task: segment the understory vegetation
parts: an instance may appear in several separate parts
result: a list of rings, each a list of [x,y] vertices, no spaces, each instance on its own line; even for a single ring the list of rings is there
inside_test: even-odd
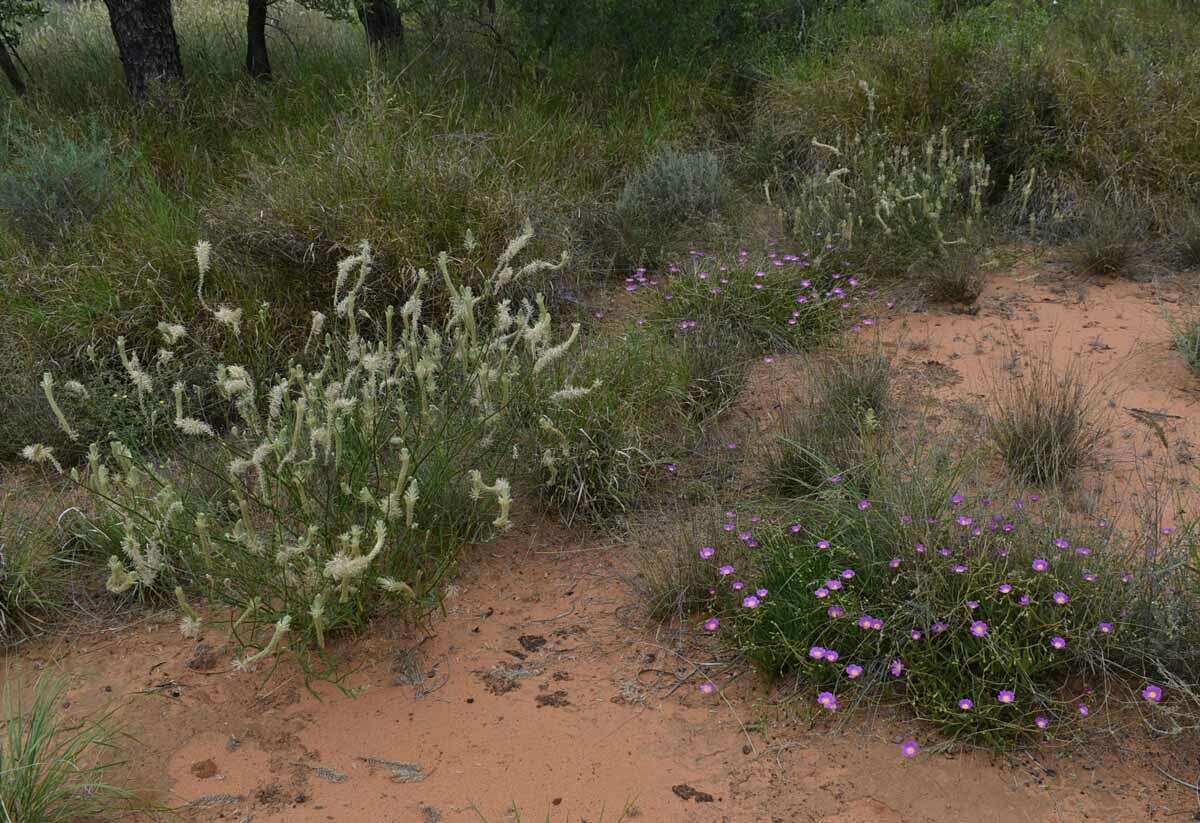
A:
[[[824,711],[894,699],[956,741],[997,748],[1084,733],[1093,689],[1131,692],[1160,714],[1200,680],[1200,588],[1196,522],[1168,521],[1125,532],[1070,500],[1108,429],[1087,375],[1043,361],[995,385],[979,449],[913,435],[887,353],[869,341],[879,308],[894,292],[971,311],[997,248],[1037,246],[1088,277],[1143,277],[1200,266],[1199,18],[1189,0],[759,0],[633,3],[498,2],[482,21],[471,3],[400,3],[408,39],[394,52],[367,46],[349,3],[273,3],[270,83],[243,75],[244,2],[179,0],[171,4],[186,78],[143,99],[122,72],[103,3],[57,4],[44,16],[0,2],[0,30],[28,68],[26,93],[0,99],[0,459],[81,496],[70,512],[0,508],[0,644],[18,644],[70,616],[70,587],[98,582],[121,608],[174,608],[189,638],[215,627],[233,640],[239,670],[292,660],[336,668],[339,644],[385,614],[419,625],[432,619],[470,548],[545,517],[626,537],[653,503],[720,507],[714,525],[695,527],[645,564],[654,616],[681,618],[772,676],[798,677]],[[724,432],[758,362],[799,361],[806,393],[740,475],[720,463]],[[75,773],[52,764],[20,787],[23,804],[109,796],[64,789]],[[1200,324],[1180,314],[1173,354],[1200,370]],[[49,753],[68,764],[103,739],[82,731]],[[54,736],[55,687],[25,714]]]

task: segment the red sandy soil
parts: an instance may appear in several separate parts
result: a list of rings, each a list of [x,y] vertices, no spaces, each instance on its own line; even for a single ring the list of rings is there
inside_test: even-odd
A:
[[[542,527],[473,551],[429,635],[383,622],[339,651],[349,662],[339,689],[324,681],[310,684],[290,665],[249,674],[230,671],[233,654],[216,631],[208,631],[209,659],[178,634],[170,615],[120,625],[94,624],[16,651],[7,661],[24,669],[61,671],[73,679],[67,712],[83,717],[113,706],[128,738],[114,778],[182,811],[183,820],[279,822],[579,820],[716,821],[1124,821],[1193,819],[1198,798],[1157,771],[1156,765],[1190,781],[1200,769],[1197,740],[1153,739],[1130,712],[1096,712],[1097,728],[1124,729],[1076,748],[996,756],[978,752],[941,752],[935,734],[896,715],[855,718],[840,726],[802,706],[786,707],[780,694],[744,670],[703,668],[718,650],[643,621],[626,579],[636,571],[629,548]],[[1079,357],[1112,372],[1118,422],[1106,460],[1117,466],[1138,448],[1182,471],[1178,443],[1195,443],[1200,383],[1169,349],[1160,307],[1145,284],[1028,279],[993,277],[975,314],[886,312],[879,325],[903,372],[938,398],[980,401],[995,366],[1007,360],[1009,335],[1031,349],[1052,340],[1056,358]],[[1162,419],[1170,447],[1166,450],[1123,410],[1126,406],[1181,415]],[[928,750],[913,761],[901,757],[898,742],[914,734]],[[751,386],[771,384],[786,360],[762,367]],[[702,670],[723,686],[718,696],[699,693]],[[765,389],[750,398],[768,414],[776,402]]]

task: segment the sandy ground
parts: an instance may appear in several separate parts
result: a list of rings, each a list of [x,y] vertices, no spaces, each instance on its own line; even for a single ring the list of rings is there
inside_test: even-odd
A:
[[[384,623],[338,650],[348,663],[341,683],[312,682],[287,665],[249,675],[231,672],[232,650],[212,631],[201,648],[179,636],[169,615],[119,625],[101,620],[10,654],[8,664],[65,672],[73,679],[67,711],[85,717],[112,706],[129,737],[115,776],[196,821],[418,821],[720,821],[1120,821],[1200,819],[1199,799],[1154,767],[1191,779],[1200,771],[1200,742],[1153,738],[1133,719],[1080,748],[1000,756],[936,751],[936,736],[898,716],[873,716],[835,727],[795,707],[747,671],[707,667],[718,651],[641,620],[626,579],[635,569],[628,549],[545,526],[475,550],[428,634]],[[1159,295],[1142,283],[1081,281],[1031,268],[989,280],[977,314],[891,309],[881,315],[878,332],[897,360],[902,382],[968,421],[1018,346],[1034,352],[1051,345],[1056,361],[1079,357],[1106,375],[1115,425],[1095,478],[1134,495],[1132,460],[1166,469],[1180,483],[1191,482],[1200,382],[1170,349]],[[787,359],[757,369],[748,400],[765,420],[785,401]],[[900,757],[898,741],[914,735],[931,749],[912,761]],[[1167,445],[1126,407],[1155,412]],[[723,686],[720,694],[705,696],[696,689],[704,673]]]

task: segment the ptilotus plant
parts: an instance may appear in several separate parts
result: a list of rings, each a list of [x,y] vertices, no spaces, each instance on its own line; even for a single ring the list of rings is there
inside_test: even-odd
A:
[[[71,475],[94,494],[99,512],[94,526],[114,544],[107,587],[116,593],[178,600],[185,634],[199,635],[205,618],[186,599],[185,590],[207,597],[209,620],[223,613],[235,638],[249,648],[238,665],[246,669],[285,643],[296,649],[323,648],[330,634],[360,628],[368,618],[390,609],[418,620],[436,605],[442,582],[465,544],[485,540],[513,524],[511,473],[536,462],[536,419],[552,404],[567,403],[590,390],[562,385],[555,365],[578,338],[578,324],[561,337],[541,296],[515,304],[503,294],[513,284],[564,262],[514,262],[533,235],[529,227],[507,247],[491,273],[466,282],[447,253],[440,254],[434,270],[409,272],[407,301],[377,318],[361,308],[373,258],[367,242],[338,265],[330,316],[314,311],[307,339],[291,356],[286,372],[264,379],[242,364],[216,359],[210,387],[226,413],[224,419],[201,414],[202,387],[167,382],[118,340],[120,359],[146,413],[169,408],[183,443],[166,462],[151,462],[126,442],[92,443],[85,468]],[[206,301],[203,281],[212,263],[209,245],[196,245],[201,303],[228,343],[250,333],[239,309]],[[194,338],[181,324],[164,321],[159,327],[163,346],[154,363],[173,360]],[[55,402],[53,376],[45,376],[47,399],[68,436],[75,432]],[[24,451],[29,460],[53,464],[54,454],[37,444]]]

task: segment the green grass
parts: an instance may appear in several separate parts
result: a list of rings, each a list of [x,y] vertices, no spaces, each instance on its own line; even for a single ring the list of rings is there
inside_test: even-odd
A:
[[[77,722],[62,715],[60,708],[66,697],[67,683],[45,674],[31,685],[23,685],[19,671],[6,673],[2,696],[4,728],[0,735],[0,818],[7,823],[69,823],[82,819],[106,819],[128,805],[133,796],[129,792],[106,783],[104,777],[115,753],[114,736],[105,726],[106,717]]]
[[[1073,360],[1064,370],[1056,370],[1047,356],[1028,362],[1018,373],[995,376],[989,427],[989,438],[1011,475],[1019,482],[1052,485],[1073,481],[1081,468],[1095,460],[1098,445],[1108,432],[1098,400],[1098,392],[1077,362]]]
[[[45,632],[63,612],[70,581],[70,565],[60,551],[49,513],[43,509],[28,510],[14,502],[14,496],[9,494],[0,499],[0,571],[0,649]]]

